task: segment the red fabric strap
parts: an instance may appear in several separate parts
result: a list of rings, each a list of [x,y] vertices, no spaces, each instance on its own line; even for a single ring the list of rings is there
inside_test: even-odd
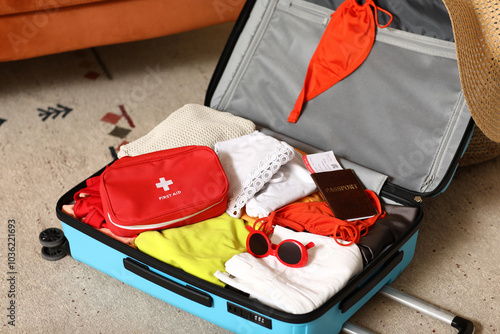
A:
[[[347,246],[359,242],[360,237],[364,236],[370,228],[377,220],[385,217],[387,213],[382,210],[380,201],[375,193],[370,190],[364,190],[367,194],[377,210],[378,214],[367,219],[352,221],[347,221],[336,218],[326,202],[317,202],[295,203],[284,207],[273,212],[267,217],[259,219],[255,225],[261,224],[260,227],[266,234],[272,232],[273,226],[278,225],[290,228],[298,232],[306,231],[321,235],[333,237],[337,243],[343,246]],[[343,240],[348,243],[341,243],[337,239]]]

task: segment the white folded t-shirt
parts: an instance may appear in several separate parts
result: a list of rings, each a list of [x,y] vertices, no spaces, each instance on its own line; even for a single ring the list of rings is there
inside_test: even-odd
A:
[[[352,277],[362,271],[363,267],[362,257],[358,247],[354,244],[347,246],[338,245],[333,238],[305,232],[297,232],[276,225],[271,241],[275,245],[286,239],[296,239],[305,245],[313,241],[316,245],[308,250],[308,263],[302,268],[292,268],[284,265],[273,256],[268,256],[264,258],[257,258],[247,252],[236,255],[226,262],[225,266],[226,272],[216,271],[215,276],[225,283],[249,294],[251,298],[257,299],[264,304],[292,314],[302,314],[310,312],[318,308],[345,286]]]

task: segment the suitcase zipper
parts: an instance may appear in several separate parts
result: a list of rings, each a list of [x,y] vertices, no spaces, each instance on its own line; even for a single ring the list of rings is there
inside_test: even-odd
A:
[[[145,225],[140,225],[128,226],[120,225],[114,222],[111,218],[109,212],[107,213],[108,217],[110,223],[119,228],[127,230],[141,230],[148,229],[146,230],[160,229],[168,226],[175,223],[191,218],[206,211],[211,209],[216,206],[222,203],[225,199],[224,197],[223,199],[212,205],[208,207],[193,214],[161,223]]]
[[[308,2],[304,1],[291,0],[285,1],[283,0],[279,2],[277,7],[291,15],[297,16],[303,19],[307,19],[319,24],[326,26],[330,19],[333,12],[331,9]]]
[[[425,36],[418,35],[392,28],[383,29],[377,28],[376,35],[376,41],[399,47],[408,50],[434,56],[456,60],[457,58],[454,42],[445,41]]]
[[[441,141],[441,145],[438,151],[435,159],[427,178],[422,185],[420,190],[423,194],[434,182],[436,178],[436,173],[441,167],[444,154],[448,147],[450,139],[461,110],[463,109],[465,101],[462,92],[458,104],[455,109],[449,125]]]

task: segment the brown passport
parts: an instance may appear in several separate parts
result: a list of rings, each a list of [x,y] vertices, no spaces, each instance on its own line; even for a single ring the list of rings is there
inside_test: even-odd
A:
[[[337,218],[345,220],[352,220],[363,219],[371,217],[378,213],[367,194],[365,193],[364,188],[353,169],[343,169],[341,170],[330,171],[310,174],[322,194],[333,213]]]

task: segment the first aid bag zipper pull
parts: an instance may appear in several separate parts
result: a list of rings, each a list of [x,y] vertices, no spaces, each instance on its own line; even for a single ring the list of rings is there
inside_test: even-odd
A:
[[[376,27],[384,28],[390,25],[393,18],[392,14],[376,5],[373,0],[367,0],[361,5],[355,0],[345,0],[332,15],[329,23],[310,61],[302,89],[288,118],[288,122],[296,123],[303,108],[303,104],[319,95],[349,75],[361,65],[369,54],[375,40]],[[377,15],[379,10],[391,17],[386,25],[380,26]],[[375,8],[372,14],[371,7]]]

